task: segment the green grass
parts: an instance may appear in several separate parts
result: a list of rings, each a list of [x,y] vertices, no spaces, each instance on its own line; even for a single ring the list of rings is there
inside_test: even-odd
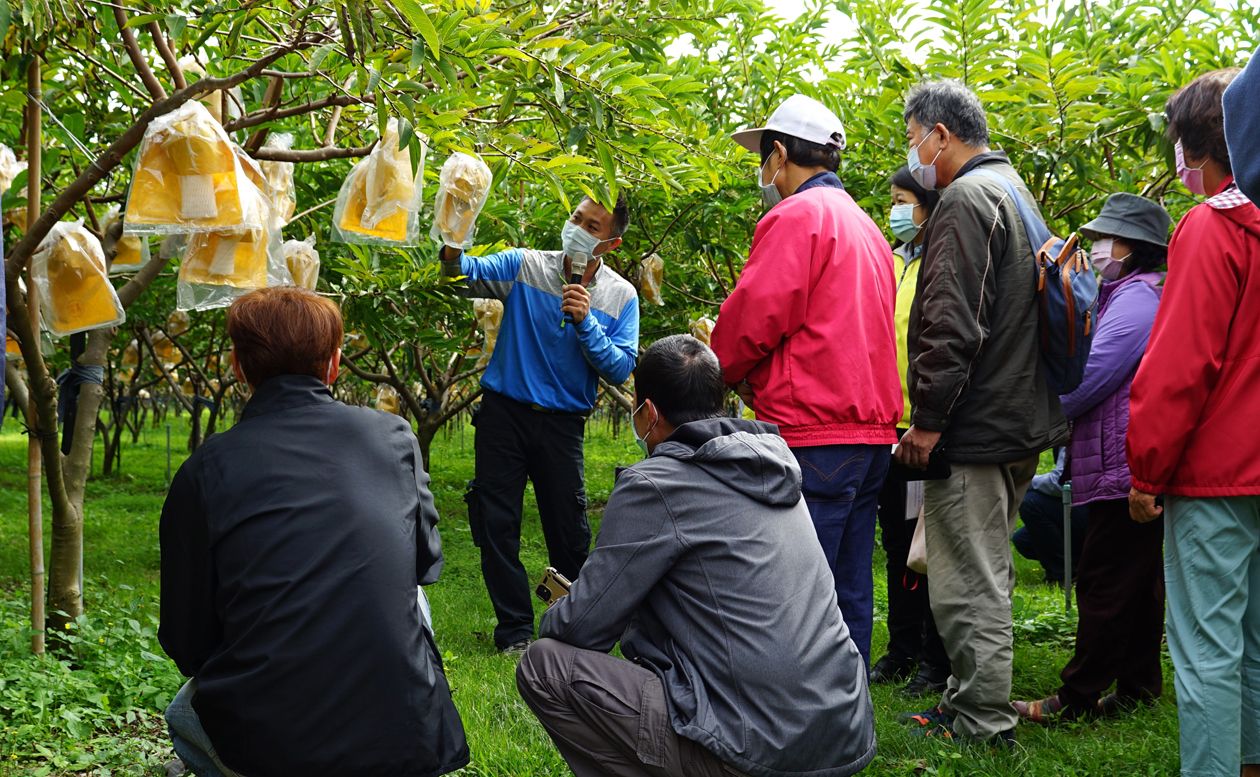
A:
[[[73,660],[36,660],[27,653],[28,556],[25,487],[26,442],[10,418],[0,433],[0,730],[0,775],[95,774],[160,774],[160,764],[171,757],[159,714],[182,680],[156,642],[159,560],[157,523],[165,488],[165,430],[147,428],[139,444],[125,446],[122,474],[107,480],[100,476],[100,449],[96,457],[96,475],[88,484],[85,535],[88,615],[75,627]],[[515,691],[513,662],[496,654],[491,637],[495,620],[480,577],[478,556],[470,538],[462,496],[465,482],[472,477],[472,428],[440,435],[433,449],[433,491],[439,508],[446,563],[441,581],[428,589],[433,605],[437,638],[472,748],[473,762],[463,775],[566,775],[570,772]],[[1019,748],[1014,755],[915,740],[894,720],[899,712],[931,706],[933,700],[905,701],[885,686],[873,689],[880,753],[863,775],[1172,775],[1178,772],[1176,710],[1172,703],[1172,673],[1165,655],[1166,695],[1152,713],[1135,720],[1041,728],[1025,724],[1018,731]],[[1014,692],[1018,698],[1038,698],[1056,690],[1059,670],[1070,656],[1071,620],[1064,617],[1061,591],[1040,584],[1040,567],[1020,559]],[[593,530],[598,530],[598,514],[612,488],[614,467],[638,460],[639,454],[627,429],[616,440],[601,421],[589,429],[586,464]],[[540,574],[547,560],[531,490],[527,495],[521,555],[531,574]],[[876,657],[887,641],[882,551],[876,550]],[[174,468],[185,459],[186,419],[173,420]]]

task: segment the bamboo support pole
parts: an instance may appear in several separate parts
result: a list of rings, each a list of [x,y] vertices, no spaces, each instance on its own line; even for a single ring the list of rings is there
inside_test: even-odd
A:
[[[40,656],[45,652],[45,575],[43,541],[41,472],[41,439],[36,433],[39,429],[35,390],[30,392],[26,410],[27,424],[32,433],[28,443],[28,507],[31,577],[31,651]],[[42,93],[39,59],[36,55],[28,66],[28,88],[27,157],[28,161],[27,224],[32,226],[40,216],[41,172],[41,110],[38,103]],[[28,270],[27,279],[27,299],[31,328],[34,335],[36,350],[40,347],[39,338],[40,326],[39,303],[32,277]]]

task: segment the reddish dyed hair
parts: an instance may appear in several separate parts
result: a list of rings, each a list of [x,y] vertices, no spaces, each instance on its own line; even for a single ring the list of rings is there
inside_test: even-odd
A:
[[[227,329],[234,346],[238,363],[248,382],[256,388],[275,376],[286,374],[309,375],[322,380],[326,377],[330,361],[343,339],[343,323],[340,308],[329,299],[300,287],[284,286],[260,289],[237,298],[227,312]]]

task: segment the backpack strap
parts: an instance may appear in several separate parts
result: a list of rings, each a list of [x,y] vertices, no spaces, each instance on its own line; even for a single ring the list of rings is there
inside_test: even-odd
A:
[[[1006,177],[993,170],[981,167],[977,167],[967,173],[962,177],[967,177],[975,175],[982,176],[998,183],[1003,186],[1015,205],[1025,229],[1026,234],[1032,246],[1041,246],[1041,250],[1036,252],[1036,256],[1040,256],[1041,251],[1048,251],[1055,239],[1041,219],[1034,213],[1031,207]]]

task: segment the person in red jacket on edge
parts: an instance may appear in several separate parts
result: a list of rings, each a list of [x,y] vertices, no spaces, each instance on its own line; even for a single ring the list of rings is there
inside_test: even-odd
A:
[[[764,127],[736,132],[732,139],[760,156],[760,188],[769,211],[757,224],[748,261],[734,290],[723,304],[710,340],[726,380],[761,420],[775,424],[801,466],[803,495],[833,575],[841,614],[869,669],[873,608],[872,554],[875,534],[877,497],[886,474],[903,405],[896,363],[894,315],[896,288],[892,252],[879,227],[855,204],[836,175],[845,141],[844,125],[818,101],[797,93],[778,106]]]
[[[1230,68],[1202,74],[1171,97],[1166,107],[1169,139],[1176,142],[1177,174],[1190,193],[1209,197],[1182,217],[1169,244],[1167,279],[1148,345],[1131,387],[1126,459],[1131,473],[1130,516],[1140,523],[1149,523],[1163,514],[1167,641],[1175,672],[1182,774],[1197,777],[1235,777],[1260,777],[1260,434],[1260,211],[1236,186],[1222,119],[1222,95],[1240,69]],[[1157,505],[1157,495],[1164,495],[1165,507]]]

